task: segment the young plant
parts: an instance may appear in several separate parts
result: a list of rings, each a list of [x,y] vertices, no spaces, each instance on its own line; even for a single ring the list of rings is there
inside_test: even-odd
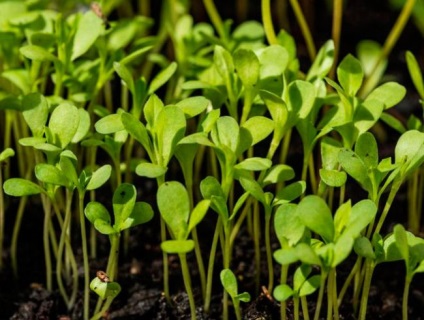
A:
[[[118,269],[118,257],[119,253],[121,232],[126,229],[148,222],[153,218],[153,211],[150,205],[145,202],[136,202],[136,198],[137,194],[136,189],[132,184],[123,183],[115,190],[112,201],[113,209],[113,221],[107,209],[100,202],[92,202],[88,203],[85,209],[85,215],[98,231],[103,234],[108,235],[111,245],[106,271],[109,281],[105,281],[93,279],[91,283],[90,288],[98,294],[99,298],[94,313],[93,319],[99,319],[109,308],[113,300],[119,292],[119,286],[113,281],[117,277]],[[104,298],[106,300],[103,304]]]
[[[224,288],[228,293],[232,299],[235,312],[237,320],[241,320],[242,318],[240,307],[240,302],[249,302],[251,298],[249,292],[238,293],[238,289],[237,280],[233,272],[229,269],[223,269],[220,273],[220,279],[222,284]]]
[[[169,254],[178,254],[180,260],[184,283],[189,300],[191,313],[191,319],[196,319],[196,307],[191,285],[190,272],[188,267],[186,254],[194,249],[194,241],[188,238],[191,231],[197,224],[201,222],[209,207],[211,200],[201,200],[191,212],[190,207],[190,203],[188,193],[186,189],[180,182],[172,181],[163,183],[159,188],[157,194],[157,201],[159,210],[162,217],[169,229],[173,239],[164,241],[161,244],[162,250]]]
[[[5,204],[3,190],[4,189],[0,190],[0,272],[3,268],[3,247],[5,224],[4,226],[5,220]],[[15,154],[14,150],[10,148],[8,148],[0,152],[0,186],[4,185],[3,184],[3,164],[6,164],[6,160],[10,157],[14,156]]]

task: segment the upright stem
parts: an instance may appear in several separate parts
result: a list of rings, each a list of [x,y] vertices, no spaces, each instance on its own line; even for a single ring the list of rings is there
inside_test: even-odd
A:
[[[360,309],[359,313],[358,320],[365,320],[366,318],[368,300],[369,292],[371,285],[372,276],[374,268],[375,268],[375,264],[372,260],[368,259],[366,259],[365,264],[365,277],[362,290],[362,293],[360,305]]]
[[[224,25],[218,12],[215,5],[213,0],[203,0],[207,13],[219,36],[223,42],[225,46],[227,45],[228,41]]]
[[[207,314],[209,312],[212,292],[213,273],[215,261],[215,256],[219,238],[220,230],[222,227],[222,221],[220,216],[217,221],[214,234],[210,251],[208,266],[207,272],[206,291],[204,305],[204,309]]]
[[[402,320],[408,320],[408,301],[410,284],[412,280],[412,276],[407,275],[405,279],[405,283],[404,287],[402,305]]]
[[[51,221],[51,216],[50,204],[48,199],[46,195],[42,195],[42,201],[44,210],[44,214],[43,237],[43,243],[45,259],[46,269],[46,287],[48,291],[52,291],[52,270],[51,255],[49,243],[49,229]]]
[[[315,61],[314,60],[316,56],[316,50],[311,33],[301,8],[297,0],[290,0],[290,3],[297,19],[305,41],[308,53],[311,61]]]
[[[334,0],[333,3],[333,18],[332,33],[332,37],[334,44],[334,60],[332,68],[330,74],[330,78],[334,79],[335,77],[336,68],[339,54],[340,43],[340,39],[342,23],[343,4],[343,0]]]
[[[190,308],[191,318],[192,320],[196,319],[196,309],[195,302],[191,286],[191,282],[189,269],[187,264],[186,255],[187,254],[179,254],[179,256],[181,264],[182,271],[184,284],[188,296]]]
[[[262,18],[263,24],[264,27],[267,40],[270,45],[278,44],[277,36],[276,36],[272,21],[271,8],[271,1],[269,0],[262,0],[261,3]]]
[[[327,276],[327,273],[323,271],[321,271],[321,280],[316,307],[315,313],[314,316],[314,320],[318,320],[320,315],[322,304],[324,294],[325,284]]]
[[[84,198],[85,192],[80,190],[79,195],[79,209],[80,225],[81,231],[82,247],[83,259],[84,281],[84,286],[83,309],[83,316],[84,320],[89,320],[89,282],[90,281],[89,277],[89,265],[88,254],[87,237],[85,219],[83,207],[84,205]]]

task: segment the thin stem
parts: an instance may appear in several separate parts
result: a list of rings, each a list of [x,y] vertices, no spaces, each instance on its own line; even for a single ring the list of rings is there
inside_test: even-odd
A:
[[[179,254],[180,261],[181,263],[181,267],[183,275],[183,279],[186,291],[188,296],[189,302],[190,307],[191,319],[196,319],[196,309],[195,302],[191,286],[191,282],[189,269],[187,264],[186,255],[187,254]]]
[[[405,283],[403,292],[402,309],[402,320],[408,320],[408,306],[409,292],[410,284],[412,280],[412,276],[407,275],[405,279]]]
[[[386,202],[382,213],[376,227],[374,231],[374,235],[375,234],[379,233],[385,220],[390,209],[396,194],[400,187],[403,179],[397,178],[393,183],[388,197]]]
[[[108,310],[114,299],[114,297],[108,297],[103,305],[102,309],[95,313],[90,319],[91,320],[96,320],[102,318]]]
[[[271,239],[271,209],[270,207],[265,210],[270,211],[265,213],[265,235],[264,233],[265,240],[266,254],[267,256],[268,274],[269,279],[268,284],[268,288],[267,288],[269,292],[272,292],[274,283],[274,275],[273,260],[272,256]]]
[[[323,271],[321,271],[321,278],[320,287],[319,291],[318,296],[315,313],[314,316],[314,320],[318,320],[320,315],[322,304],[324,294],[325,284],[327,276],[327,274]]]
[[[315,61],[314,60],[316,56],[316,50],[311,33],[301,8],[297,0],[290,0],[290,3],[300,27],[302,33],[305,40],[306,45],[309,56],[311,61]]]
[[[308,309],[308,305],[306,296],[301,296],[303,297],[300,297],[301,304],[303,317],[304,320],[308,320],[310,319]]]
[[[294,313],[294,318],[295,320],[299,320],[299,296],[298,298],[297,296],[293,298],[293,299],[294,307],[293,305]]]
[[[371,285],[372,276],[375,265],[373,261],[369,259],[366,259],[365,264],[365,277],[362,290],[362,293],[360,305],[360,309],[359,313],[358,320],[365,320],[366,318],[368,300],[369,292]]]
[[[81,233],[82,245],[83,260],[84,280],[84,286],[83,309],[83,317],[85,320],[89,319],[89,280],[90,282],[89,275],[89,269],[88,250],[87,239],[86,226],[83,205],[84,207],[84,199],[85,191],[81,191],[79,194],[79,213]]]
[[[342,24],[343,4],[343,0],[334,0],[333,3],[333,16],[332,33],[332,37],[334,44],[334,59],[332,68],[330,74],[330,78],[333,79],[335,78],[336,69],[339,55],[340,41],[341,32]]]
[[[257,200],[254,204],[253,219],[253,233],[254,237],[253,238],[254,243],[255,269],[255,286],[256,292],[258,292],[260,287],[260,263],[261,259],[260,248],[260,224],[258,203]]]
[[[206,9],[208,15],[218,34],[222,41],[225,46],[227,45],[228,41],[224,25],[222,20],[217,10],[213,0],[203,0],[204,5]]]
[[[287,282],[287,278],[289,266],[287,265],[282,265],[281,273],[280,278],[280,283],[282,284],[286,284]],[[282,301],[280,307],[280,316],[281,320],[285,320],[287,319],[286,302],[284,301]]]
[[[45,195],[42,195],[42,201],[44,210],[44,214],[43,237],[43,243],[45,259],[46,277],[46,287],[48,291],[52,291],[52,270],[51,255],[49,243],[49,229],[51,222],[51,213],[49,201]]]
[[[372,81],[373,74],[376,72],[380,64],[384,59],[388,57],[399,38],[402,33],[405,26],[411,14],[415,4],[416,0],[407,0],[403,7],[401,12],[398,17],[398,18],[387,37],[379,56],[371,71],[369,76],[365,80],[362,87],[361,92],[369,92],[368,84]]]
[[[211,298],[212,294],[213,270],[214,270],[216,250],[217,248],[220,231],[222,227],[222,221],[220,216],[217,221],[214,234],[210,251],[208,266],[207,272],[206,291],[204,305],[204,309],[206,313],[208,313],[210,308]]]
[[[265,31],[265,33],[267,40],[270,45],[273,45],[278,44],[277,36],[276,36],[272,21],[271,8],[271,1],[269,0],[262,0],[261,3],[262,20]]]

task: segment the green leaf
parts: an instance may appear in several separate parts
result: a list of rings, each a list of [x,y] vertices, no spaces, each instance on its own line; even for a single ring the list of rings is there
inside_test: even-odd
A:
[[[119,294],[121,290],[121,286],[116,282],[105,282],[101,281],[98,277],[95,277],[90,283],[90,289],[96,293],[101,299],[114,298]]]
[[[406,129],[403,123],[398,119],[392,115],[388,113],[383,112],[380,117],[381,120],[389,126],[394,129],[399,133],[401,134],[405,132],[406,130]]]
[[[249,132],[252,139],[252,146],[261,141],[265,139],[274,129],[274,122],[268,118],[261,116],[255,116],[250,118],[242,124],[241,128],[245,128]]]
[[[85,208],[84,212],[87,219],[88,219],[93,225],[96,220],[101,220],[105,222],[110,225],[111,221],[111,219],[110,215],[108,211],[102,204],[98,202],[92,201],[93,202],[89,202]]]
[[[274,166],[268,171],[268,172],[266,176],[263,181],[264,186],[265,185],[272,184],[280,182],[282,182],[293,179],[295,176],[294,170],[290,166],[283,164],[279,164]]]
[[[251,297],[249,293],[248,292],[245,292],[238,294],[235,298],[240,301],[245,302],[249,302],[251,299]]]
[[[99,120],[95,123],[95,127],[96,131],[102,134],[109,134],[117,132],[125,129],[125,128],[121,120],[121,115],[119,114],[112,114],[104,117]]]
[[[330,71],[333,64],[334,58],[334,43],[332,40],[328,40],[320,49],[309,70],[306,77],[306,80],[312,82],[318,79],[323,79]]]
[[[370,241],[367,237],[363,236],[356,239],[355,238],[354,246],[354,250],[358,256],[364,257],[370,259],[375,260],[376,256],[374,252],[373,247]]]
[[[234,166],[235,169],[238,169],[252,171],[260,171],[265,170],[271,167],[272,163],[272,161],[266,158],[255,157],[251,157],[246,159],[239,163]]]
[[[150,155],[152,151],[151,141],[148,134],[147,130],[143,123],[142,123],[129,113],[123,112],[121,115],[121,119],[122,123],[129,134],[136,140],[141,143],[146,150],[146,152]]]
[[[261,80],[272,78],[279,77],[283,74],[287,67],[289,60],[289,54],[287,50],[283,46],[277,45],[271,45],[267,46],[261,50],[258,50],[258,57],[260,64],[260,76]]]
[[[237,149],[239,141],[239,127],[235,119],[229,116],[223,116],[218,119],[214,128],[211,133],[211,137],[213,141],[218,147],[225,146],[235,153]]]
[[[79,119],[80,119],[78,127],[76,132],[71,141],[73,143],[77,143],[79,142],[86,137],[91,127],[91,120],[89,112],[81,108],[78,109],[79,115]]]
[[[147,123],[147,128],[151,130],[151,129],[155,127],[157,117],[160,112],[164,107],[164,105],[162,101],[154,94],[152,94],[147,101],[144,107],[144,115],[146,119]]]
[[[305,192],[306,188],[306,183],[303,181],[297,181],[286,186],[278,192],[275,198],[274,205],[287,203],[297,198]]]
[[[375,217],[377,212],[377,208],[375,204],[369,199],[365,199],[358,202],[352,207],[351,212],[349,217],[349,221],[347,225],[344,233],[349,235],[354,238],[358,237],[361,233]]]
[[[102,234],[109,235],[118,233],[119,231],[110,225],[110,223],[100,219],[96,219],[94,222],[94,228],[99,232]],[[115,223],[114,225],[116,225]]]
[[[384,105],[384,111],[394,106],[400,102],[404,98],[406,94],[406,88],[403,86],[396,82],[388,82],[381,85],[375,89],[367,96],[366,100],[376,100],[380,102]]]
[[[258,182],[256,182],[253,178],[246,175],[247,176],[241,176],[240,178],[240,182],[244,190],[250,193],[253,197],[259,201],[264,204],[266,204],[266,201],[264,192]]]
[[[334,256],[330,264],[334,269],[336,267],[345,260],[349,255],[350,254],[354,244],[354,240],[352,236],[349,234],[345,232],[338,238],[334,246]]]
[[[184,114],[180,108],[173,106],[167,106],[160,111],[157,118],[156,125],[157,138],[159,150],[159,154],[161,155],[162,159],[162,165],[166,165],[170,160],[177,144],[184,136],[186,127],[186,122]]]
[[[363,161],[365,166],[370,169],[378,167],[378,149],[376,140],[373,134],[368,132],[365,132],[359,136],[355,145],[355,152]]]
[[[325,184],[332,187],[340,187],[344,185],[346,183],[347,177],[346,173],[341,171],[335,170],[324,169],[320,169],[319,172],[320,177]]]
[[[407,236],[406,232],[404,228],[401,224],[397,224],[394,228],[394,231],[393,231],[396,243],[397,248],[398,248],[403,260],[405,260],[406,265],[408,270],[409,262],[409,256],[410,256],[409,252],[409,248]]]
[[[334,222],[336,234],[336,236],[340,235],[345,229],[349,222],[349,220],[351,213],[352,208],[351,204],[351,200],[348,200],[348,201],[340,205],[336,212],[334,216]]]
[[[314,104],[316,95],[316,91],[314,85],[308,82],[300,80],[295,80],[289,84],[287,93],[288,95],[287,102],[287,106],[290,114],[292,113],[296,114],[296,120],[292,120],[289,122],[296,121],[290,124],[294,126],[297,121],[297,117],[301,119],[305,119],[311,111]],[[288,118],[292,119],[291,114]]]
[[[69,180],[68,184],[73,186],[75,187],[79,187],[79,181],[78,176],[76,170],[77,160],[75,156],[71,151],[67,150],[61,153],[59,163],[61,171],[65,177]]]
[[[406,166],[404,173],[405,176],[412,172],[424,162],[424,133],[420,132],[416,130],[409,130],[400,136],[396,145],[395,150],[395,162],[398,164],[402,164],[404,161]]]
[[[260,68],[259,59],[253,51],[246,49],[238,49],[233,55],[234,65],[238,75],[244,86],[249,87],[253,87],[257,82],[259,78]]]
[[[63,149],[69,144],[77,131],[79,124],[79,114],[78,110],[74,105],[67,103],[62,103],[55,108],[52,113],[49,122],[48,126],[52,134],[53,141],[48,141],[62,149]]]
[[[49,113],[49,109],[47,101],[45,97],[39,93],[31,93],[24,96],[22,100],[23,114],[25,121],[28,125],[34,137],[42,136],[48,117]]]
[[[214,64],[216,67],[217,72],[219,73],[224,80],[224,82],[228,82],[230,81],[230,77],[234,72],[235,67],[234,66],[233,60],[230,53],[225,49],[222,47],[218,45],[216,45],[214,49],[214,54],[213,58]]]
[[[413,83],[420,97],[420,98],[424,100],[424,84],[423,77],[421,71],[421,69],[415,57],[412,52],[408,51],[407,51],[405,56],[409,73],[411,77]]]
[[[153,210],[149,204],[145,202],[136,202],[134,206],[133,210],[130,215],[120,226],[120,230],[128,229],[128,228],[136,226],[140,224],[143,224],[149,221],[153,218],[154,214]]]
[[[300,289],[303,283],[304,283],[311,272],[312,270],[310,265],[305,264],[301,264],[295,271],[293,277],[293,289],[298,292]]]
[[[320,286],[321,280],[321,276],[319,275],[314,275],[305,281],[302,285],[298,293],[299,297],[301,297],[309,295],[315,292]]]
[[[178,66],[176,62],[171,62],[166,68],[161,71],[151,80],[148,92],[149,95],[155,92],[168,81],[173,75],[177,69],[177,65]]]
[[[220,277],[221,283],[227,292],[232,298],[236,297],[238,293],[238,289],[237,280],[233,272],[229,269],[223,269],[220,273]]]
[[[364,73],[361,64],[358,59],[349,54],[348,54],[340,63],[337,69],[337,74],[339,82],[346,93],[350,96],[355,96],[362,84]]]
[[[302,238],[305,232],[305,226],[297,215],[296,212],[297,205],[295,204],[288,203],[280,205],[275,213],[274,220],[274,226],[275,232],[279,241],[282,247],[287,239],[289,245],[292,246],[296,245]]]
[[[88,11],[79,19],[75,35],[73,42],[71,60],[73,61],[87,52],[97,39],[104,31],[104,27],[103,20],[96,15],[93,11]]]
[[[113,67],[116,72],[122,80],[132,94],[134,95],[135,90],[133,77],[130,71],[125,65],[118,62],[113,62]]]
[[[0,162],[2,162],[9,158],[9,157],[13,157],[15,154],[14,150],[10,148],[7,148],[1,152],[0,153]]]
[[[382,114],[384,109],[384,104],[377,100],[365,100],[364,102],[359,104],[356,109],[353,118],[354,125],[358,130],[358,134],[361,134],[367,131],[374,126],[374,125],[378,120]]]
[[[93,172],[91,177],[86,187],[86,190],[94,190],[100,187],[110,178],[112,167],[109,165],[103,165],[103,166],[99,168],[95,171]]]
[[[184,254],[190,252],[194,249],[194,241],[189,239],[190,240],[168,240],[161,243],[161,249],[165,252],[169,254]]]
[[[188,235],[188,225],[190,209],[190,204],[187,190],[182,184],[176,181],[170,181],[162,184],[159,188],[157,194],[157,202],[160,213],[165,222],[168,226],[177,240],[186,240]]]
[[[323,199],[317,196],[313,195],[309,195],[302,199],[297,208],[297,214],[306,227],[320,235],[326,242],[332,242],[334,238],[335,230],[331,212],[326,203]]]
[[[281,302],[284,301],[285,301],[291,297],[295,294],[295,291],[290,287],[286,284],[281,284],[279,285],[278,285],[274,288],[273,295],[276,300]]]
[[[43,188],[42,188],[37,184],[36,184],[31,181],[25,179],[19,178],[12,178],[7,180],[6,180],[3,185],[3,189],[6,194],[12,196],[20,197],[24,196],[33,195],[45,192]]]
[[[40,61],[56,61],[57,59],[54,55],[42,47],[34,45],[28,45],[21,47],[19,50],[22,55],[31,60]]]
[[[159,165],[147,162],[141,162],[143,163],[138,164],[135,170],[136,174],[143,177],[154,178],[160,177],[164,175],[167,171],[168,167],[163,167]]]
[[[364,189],[370,192],[372,187],[372,185],[369,177],[367,168],[364,162],[352,150],[342,149],[339,153],[339,161],[344,170],[352,177],[361,184]]]
[[[288,247],[290,248],[280,249],[276,250],[273,255],[274,259],[280,264],[283,265],[287,265],[292,264],[298,261],[299,257],[296,250],[294,248]]]
[[[67,187],[70,183],[64,174],[56,167],[52,165],[43,163],[41,163],[36,165],[35,170],[35,174],[38,180],[39,180],[45,183],[49,183],[54,185],[63,186]]]
[[[125,220],[130,216],[134,208],[135,203],[137,194],[134,185],[127,183],[123,183],[115,190],[112,201],[113,202],[114,222],[114,226],[120,229]]]
[[[305,243],[299,243],[295,248],[296,254],[301,261],[307,264],[321,266],[321,261],[319,257],[315,251],[310,246]]]
[[[208,99],[202,96],[194,96],[182,100],[175,104],[178,107],[183,111],[186,118],[190,118],[194,117],[198,115],[204,111],[210,106],[211,106],[211,101]]]
[[[198,224],[202,221],[208,210],[211,202],[211,200],[204,199],[206,200],[202,200],[196,205],[191,213],[189,220],[188,229],[189,232]]]

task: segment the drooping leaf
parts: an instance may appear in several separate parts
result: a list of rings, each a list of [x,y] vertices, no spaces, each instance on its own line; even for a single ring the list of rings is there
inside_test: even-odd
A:
[[[91,177],[86,187],[86,190],[94,190],[100,187],[110,178],[112,167],[109,165],[103,165],[103,166],[99,168],[95,171],[93,172]]]

